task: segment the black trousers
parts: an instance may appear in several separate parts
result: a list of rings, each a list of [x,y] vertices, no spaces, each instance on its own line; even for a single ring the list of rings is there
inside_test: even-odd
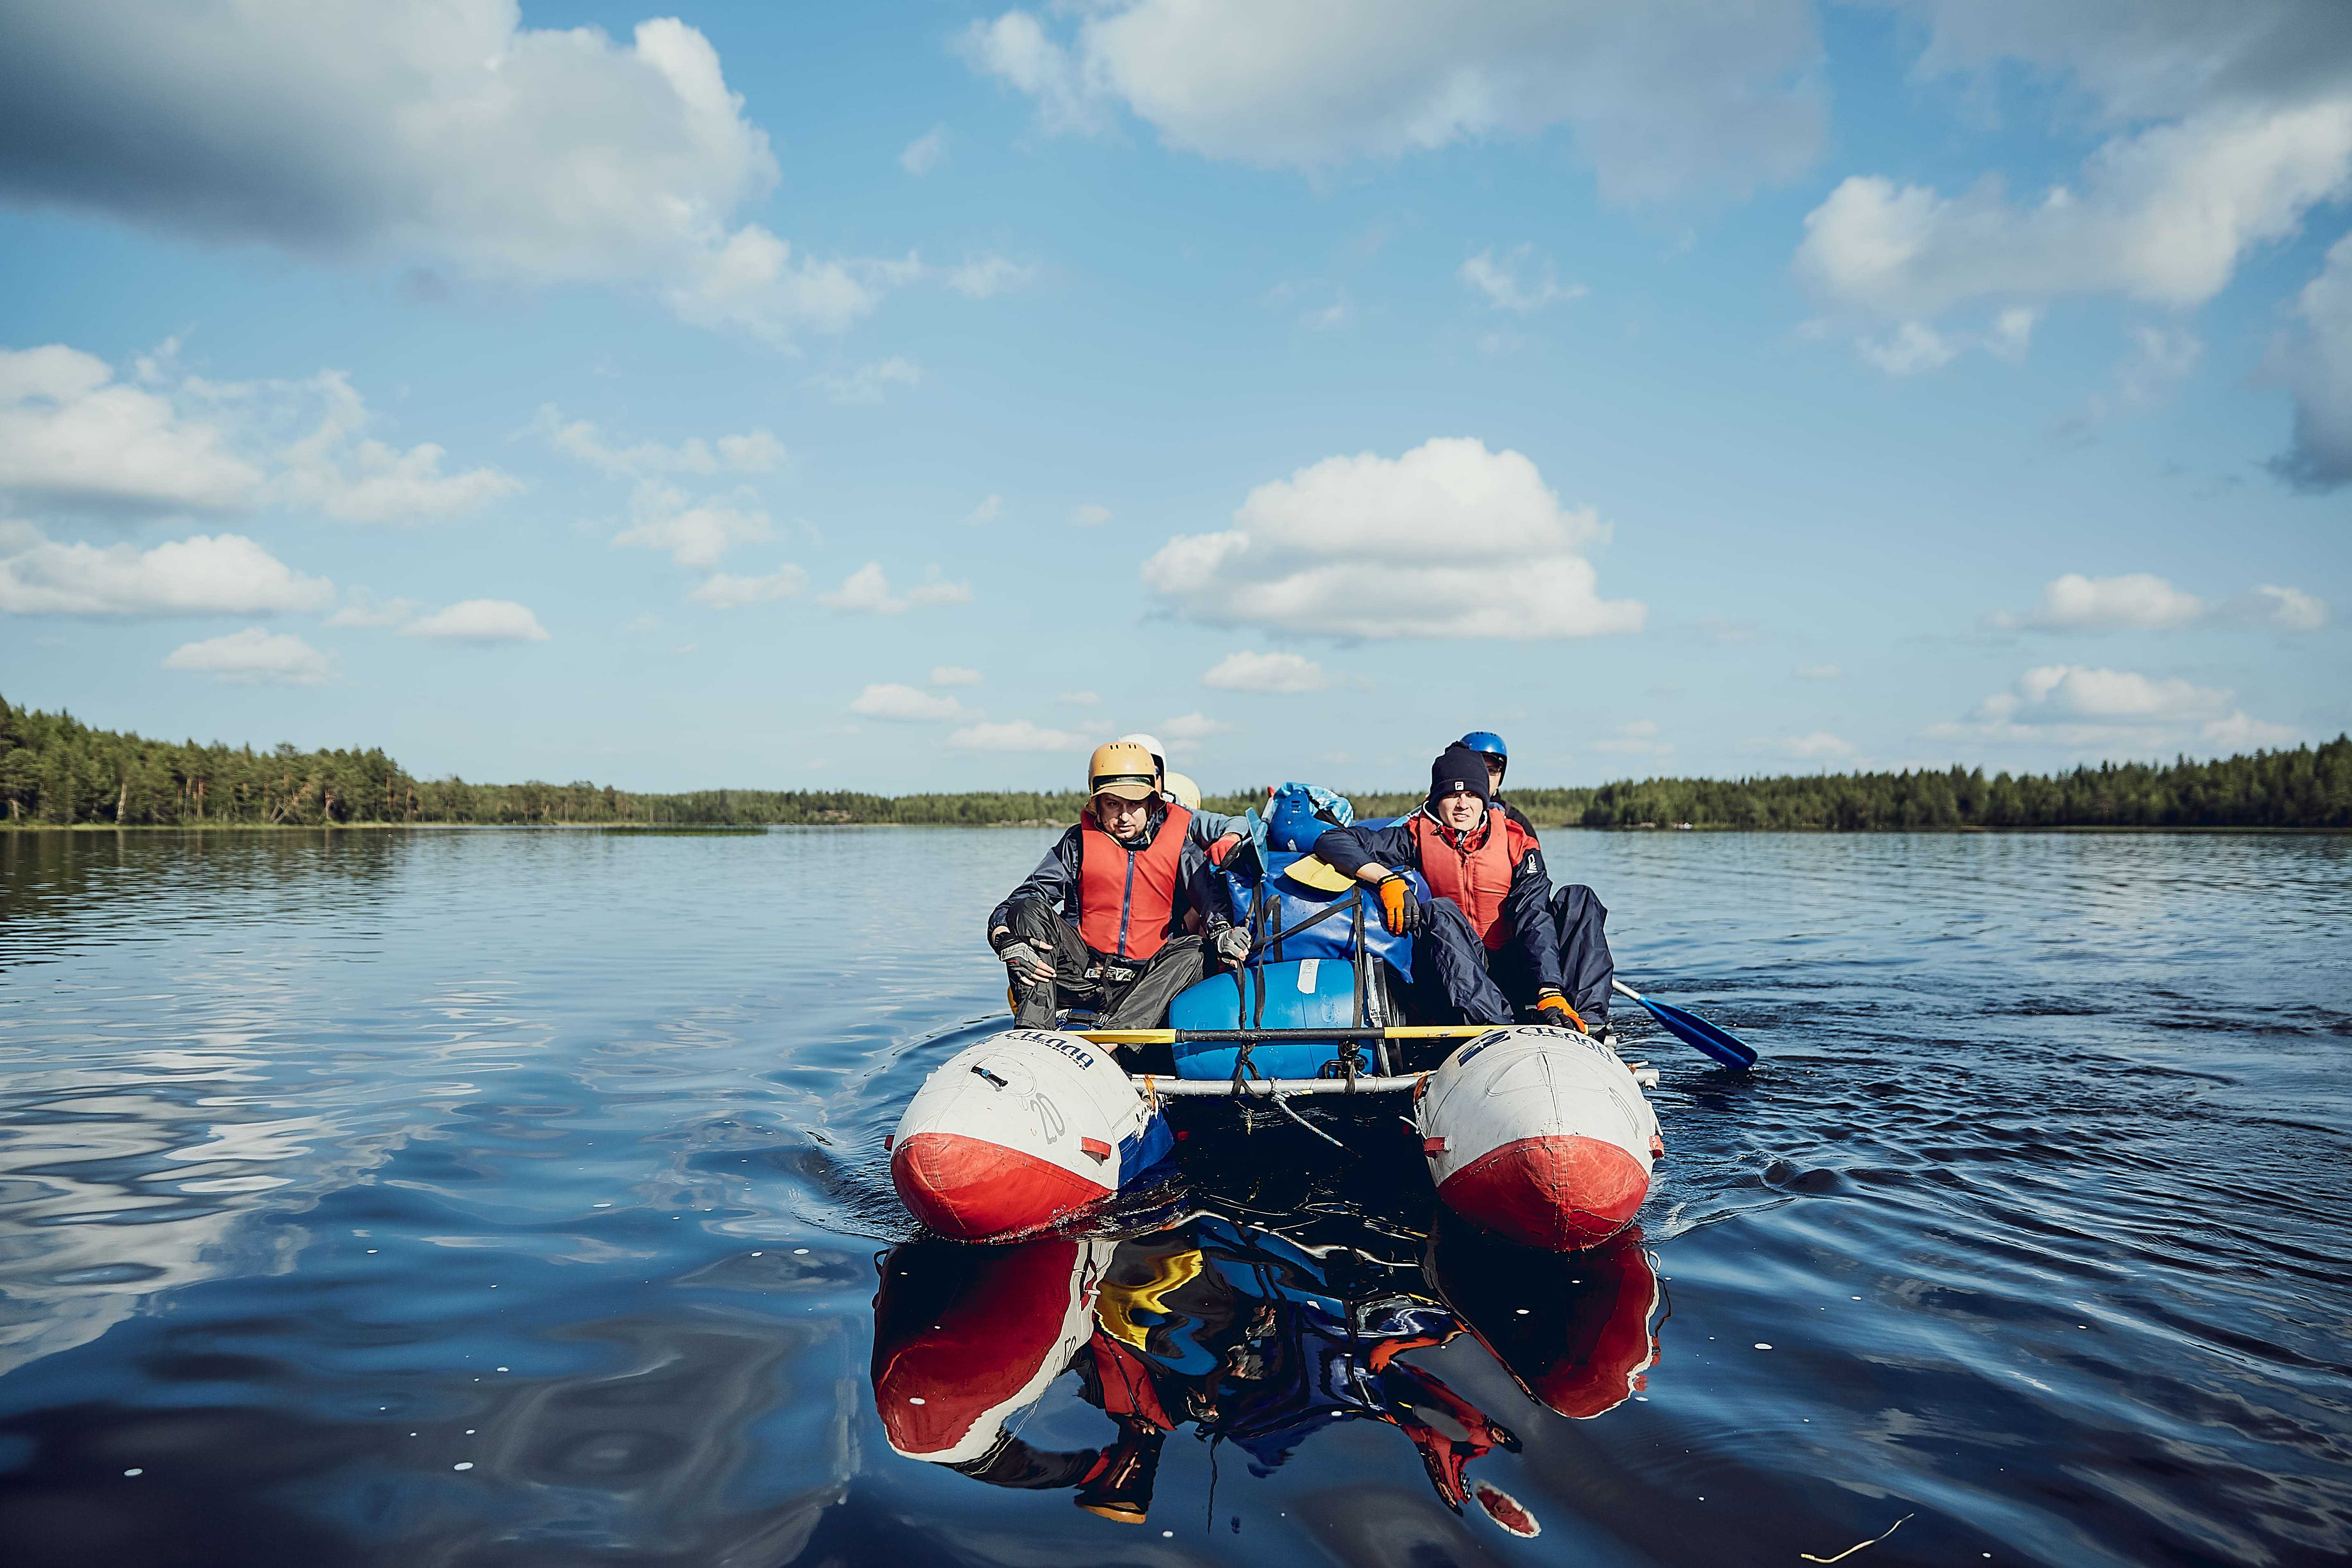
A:
[[[1415,1013],[1436,1021],[1501,1025],[1515,1022],[1514,1009],[1531,1014],[1540,983],[1516,942],[1489,952],[1456,904],[1439,898],[1423,904],[1423,925],[1414,938]],[[1574,885],[1557,889],[1549,911],[1559,947],[1561,987],[1571,1005],[1591,1028],[1598,1029],[1607,1022],[1613,963],[1605,937],[1606,909],[1588,887]]]
[[[1028,985],[1014,983],[1014,1022],[1020,1027],[1050,1028],[1060,1007],[1076,1002],[1096,1007],[1097,1027],[1137,1029],[1164,1027],[1171,1002],[1181,990],[1215,972],[1212,958],[1201,936],[1171,937],[1149,961],[1124,960],[1094,952],[1048,902],[1034,899],[1022,899],[1011,905],[1008,922],[1014,934],[1045,957],[1055,968],[1054,979]]]

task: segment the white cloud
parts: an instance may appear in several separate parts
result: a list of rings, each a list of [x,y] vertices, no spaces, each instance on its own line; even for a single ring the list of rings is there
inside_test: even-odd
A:
[[[936,565],[928,570],[925,580],[900,596],[892,595],[886,574],[878,563],[870,562],[851,574],[838,589],[819,595],[819,603],[840,613],[898,615],[918,606],[970,602],[972,596],[969,584],[941,581]]]
[[[950,289],[972,300],[987,299],[1026,284],[1034,279],[1037,269],[993,254],[966,260],[944,270],[944,281]]]
[[[2275,108],[2227,105],[2117,137],[2091,157],[2080,190],[2056,185],[2028,204],[2013,204],[1994,177],[1957,196],[1874,175],[1849,176],[1809,216],[1796,261],[1801,275],[1828,297],[1895,317],[1925,317],[1972,300],[2108,292],[2173,308],[2199,305],[2220,291],[2248,248],[2293,234],[2312,205],[2342,195],[2352,174],[2352,96],[2343,100]]]
[[[410,623],[402,634],[435,640],[486,645],[498,643],[549,640],[550,636],[529,608],[512,601],[479,599],[464,601]]]
[[[1171,754],[1181,757],[1192,754],[1202,741],[1232,731],[1234,727],[1230,723],[1213,719],[1201,711],[1195,711],[1161,720],[1155,729],[1162,742],[1170,747]]]
[[[1484,296],[1491,307],[1523,314],[1530,313],[1554,302],[1582,298],[1588,290],[1581,285],[1560,286],[1551,260],[1543,261],[1539,278],[1531,283],[1521,281],[1520,271],[1530,260],[1532,246],[1524,244],[1507,251],[1498,264],[1491,248],[1464,261],[1459,272],[1463,281]]]
[[[338,670],[335,660],[291,634],[271,634],[257,626],[176,647],[161,661],[164,668],[207,674],[226,681],[321,686],[333,680]]]
[[[1931,725],[1929,735],[2162,752],[2200,741],[2222,748],[2284,744],[2299,731],[2252,717],[2233,702],[2233,692],[2174,678],[2152,678],[2139,673],[2073,665],[2049,665],[2028,669],[2010,689],[1991,695],[1979,703],[1967,722]]]
[[[265,478],[258,468],[234,450],[226,433],[212,421],[190,416],[163,394],[119,381],[105,361],[61,343],[21,351],[0,350],[0,489],[34,501],[165,510],[230,509],[250,503]]]
[[[698,501],[680,490],[651,479],[639,482],[632,499],[633,521],[614,535],[610,542],[616,547],[635,547],[667,551],[677,564],[704,571],[715,567],[729,549],[737,543],[767,541],[771,532],[769,517],[746,489],[727,498],[708,498]]]
[[[1917,320],[1906,321],[1892,328],[1884,339],[1858,338],[1853,345],[1861,358],[1881,371],[1893,375],[1912,375],[1939,369],[1971,349],[1980,349],[2006,362],[2018,363],[2024,357],[2040,314],[2032,308],[2013,307],[1999,311],[1984,331],[1939,330]]]
[[[1355,316],[1354,308],[1344,288],[1328,306],[1307,311],[1298,317],[1299,324],[1311,331],[1339,331],[1352,324]]]
[[[1609,754],[1664,757],[1674,752],[1673,742],[1658,740],[1659,727],[1655,721],[1643,720],[1625,722],[1615,727],[1608,736],[1592,743],[1592,750]]]
[[[1201,684],[1214,689],[1263,693],[1295,693],[1322,689],[1329,683],[1321,665],[1295,653],[1235,651],[1203,674]]]
[[[281,395],[290,391],[320,408],[316,428],[277,453],[281,468],[266,487],[267,498],[284,504],[315,508],[338,520],[364,522],[405,521],[455,515],[522,489],[519,479],[488,466],[447,476],[439,471],[445,449],[429,442],[403,451],[360,434],[370,419],[364,403],[342,373],[329,371],[290,388],[284,383],[271,384]]]
[[[781,564],[776,572],[762,575],[739,575],[716,573],[688,594],[689,600],[723,610],[796,597],[805,591],[808,579],[804,570],[789,563]]]
[[[674,17],[645,21],[624,44],[593,28],[523,28],[513,0],[435,0],[434,4],[317,5],[314,0],[242,0],[235,5],[176,6],[130,0],[0,8],[0,187],[21,201],[69,205],[211,241],[270,243],[305,259],[415,262],[479,277],[539,284],[600,282],[652,289],[687,320],[779,339],[803,329],[835,330],[872,309],[892,279],[887,264],[796,258],[786,241],[735,215],[768,195],[780,176],[766,134],[746,118],[706,37]]]
[[[2052,631],[2080,631],[2121,629],[2168,630],[2199,626],[2253,626],[2290,632],[2315,631],[2328,623],[2329,605],[2300,589],[2266,584],[2216,605],[2178,588],[2165,579],[2143,573],[2100,578],[2069,573],[2046,584],[2040,605],[2021,616],[1996,615],[1996,626]]]
[[[636,635],[649,634],[662,628],[664,623],[658,616],[649,614],[644,614],[634,617],[622,627],[625,634]]]
[[[708,476],[725,470],[746,473],[765,473],[780,466],[789,455],[781,442],[764,427],[709,439],[693,436],[676,445],[644,439],[621,447],[611,445],[598,426],[585,420],[564,421],[554,404],[541,406],[530,428],[557,448],[614,478],[643,478],[675,472]]]
[[[50,541],[30,524],[0,524],[0,614],[155,616],[265,614],[323,610],[334,601],[332,583],[295,572],[250,539],[236,534],[198,535],[142,550],[127,542],[103,546]]]
[[[927,174],[939,166],[945,155],[947,136],[945,125],[935,125],[932,129],[908,144],[898,156],[898,163],[908,174],[919,177]]]
[[[936,686],[969,686],[982,684],[983,677],[978,670],[958,666],[934,666],[929,674],[929,683]]]
[[[2290,389],[2295,407],[2288,448],[2272,461],[2272,471],[2297,489],[2315,493],[2332,490],[2352,481],[2352,234],[2331,246],[2322,270],[2299,292],[2294,327],[2273,346],[2269,370]]]
[[[1383,158],[1496,137],[1531,137],[1564,124],[1611,199],[1651,199],[1702,184],[1740,188],[1796,174],[1812,163],[1825,128],[1814,13],[1803,0],[1759,0],[1730,6],[1704,0],[1658,0],[1636,6],[1595,0],[1446,7],[1407,0],[1363,0],[1347,6],[1300,0],[1115,0],[1084,6],[1067,40],[1051,36],[1033,14],[1016,10],[969,26],[959,45],[971,65],[1034,99],[1046,132],[1100,132],[1121,104],[1178,149],[1258,164],[1322,169],[1354,157]]]
[[[1798,667],[1793,672],[1797,679],[1818,681],[1834,680],[1843,678],[1843,672],[1841,666],[1834,664]]]
[[[1002,513],[1003,500],[1000,495],[991,494],[974,508],[963,520],[968,526],[983,526],[995,521]]]
[[[1392,460],[1370,454],[1331,458],[1252,490],[1224,531],[1175,537],[1144,563],[1141,576],[1172,609],[1206,623],[1351,637],[1564,638],[1641,629],[1647,611],[1638,601],[1599,599],[1596,573],[1582,551],[1605,540],[1609,531],[1591,510],[1567,510],[1528,458],[1514,451],[1490,452],[1475,438],[1434,438]]]
[[[849,705],[848,711],[863,716],[899,721],[936,721],[960,719],[973,716],[954,698],[928,692],[904,684],[867,684]]]
[[[422,606],[417,601],[398,597],[379,601],[365,589],[351,589],[345,604],[327,618],[326,625],[335,627],[379,628],[399,626],[412,619]]]
[[[1101,705],[1102,700],[1098,694],[1090,690],[1076,690],[1059,694],[1055,700],[1062,704],[1081,708],[1094,708]]]
[[[1086,748],[1089,742],[1084,735],[1041,727],[1026,719],[1010,721],[977,723],[950,733],[948,744],[964,750],[1014,752],[1071,752]]]
[[[1073,510],[1070,520],[1073,525],[1082,527],[1097,527],[1110,521],[1114,515],[1109,509],[1096,503],[1085,503]]]
[[[1850,757],[1856,750],[1853,744],[1829,731],[1815,731],[1809,734],[1786,740],[1779,743],[1778,749],[1782,755],[1800,760]]]
[[[831,401],[843,405],[873,405],[882,403],[891,384],[919,385],[923,378],[919,365],[903,357],[893,356],[856,369],[846,374],[821,374],[811,378],[810,384],[824,388]]]

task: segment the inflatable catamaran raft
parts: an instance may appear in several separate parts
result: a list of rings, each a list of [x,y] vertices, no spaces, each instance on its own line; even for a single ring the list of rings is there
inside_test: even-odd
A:
[[[1176,1145],[1167,1115],[1172,1103],[1214,1097],[1286,1117],[1328,1139],[1291,1103],[1365,1110],[1391,1127],[1403,1111],[1441,1199],[1463,1218],[1523,1245],[1563,1252],[1601,1245],[1633,1222],[1663,1148],[1658,1121],[1643,1090],[1656,1084],[1654,1069],[1620,1058],[1609,1039],[1556,1026],[1418,1026],[1401,1020],[1394,997],[1412,978],[1412,939],[1385,931],[1367,890],[1291,843],[1268,842],[1263,818],[1250,813],[1255,850],[1222,870],[1253,941],[1243,968],[1199,982],[1174,999],[1169,1029],[1106,1031],[1076,1017],[1058,1029],[1010,1028],[958,1053],[936,1068],[908,1106],[889,1142],[893,1182],[908,1210],[938,1235],[972,1241],[1015,1241],[1063,1225],[1169,1159]],[[1614,989],[1643,1006],[1672,1033],[1733,1068],[1753,1066],[1754,1052],[1706,1021],[1619,985]],[[1153,1070],[1130,1070],[1120,1051],[1151,1062]]]

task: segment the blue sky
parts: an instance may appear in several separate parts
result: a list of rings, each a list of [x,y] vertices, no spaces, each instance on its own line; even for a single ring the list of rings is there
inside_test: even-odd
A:
[[[1297,776],[1344,786],[1405,784],[1465,728],[1505,731],[1525,784],[1969,763],[2013,770],[2326,740],[2352,723],[2352,13],[2328,0],[1486,5],[1118,0],[1054,8],[513,5],[28,0],[0,24],[0,694],[154,735],[383,746],[421,773],[683,786],[971,788],[1073,784],[1093,741],[1144,727],[1213,789]]]

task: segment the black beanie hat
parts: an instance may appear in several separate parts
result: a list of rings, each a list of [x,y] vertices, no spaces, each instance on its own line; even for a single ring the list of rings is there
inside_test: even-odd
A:
[[[1486,756],[1460,744],[1448,747],[1433,763],[1429,805],[1433,805],[1462,786],[1484,802],[1490,802],[1489,784]]]

